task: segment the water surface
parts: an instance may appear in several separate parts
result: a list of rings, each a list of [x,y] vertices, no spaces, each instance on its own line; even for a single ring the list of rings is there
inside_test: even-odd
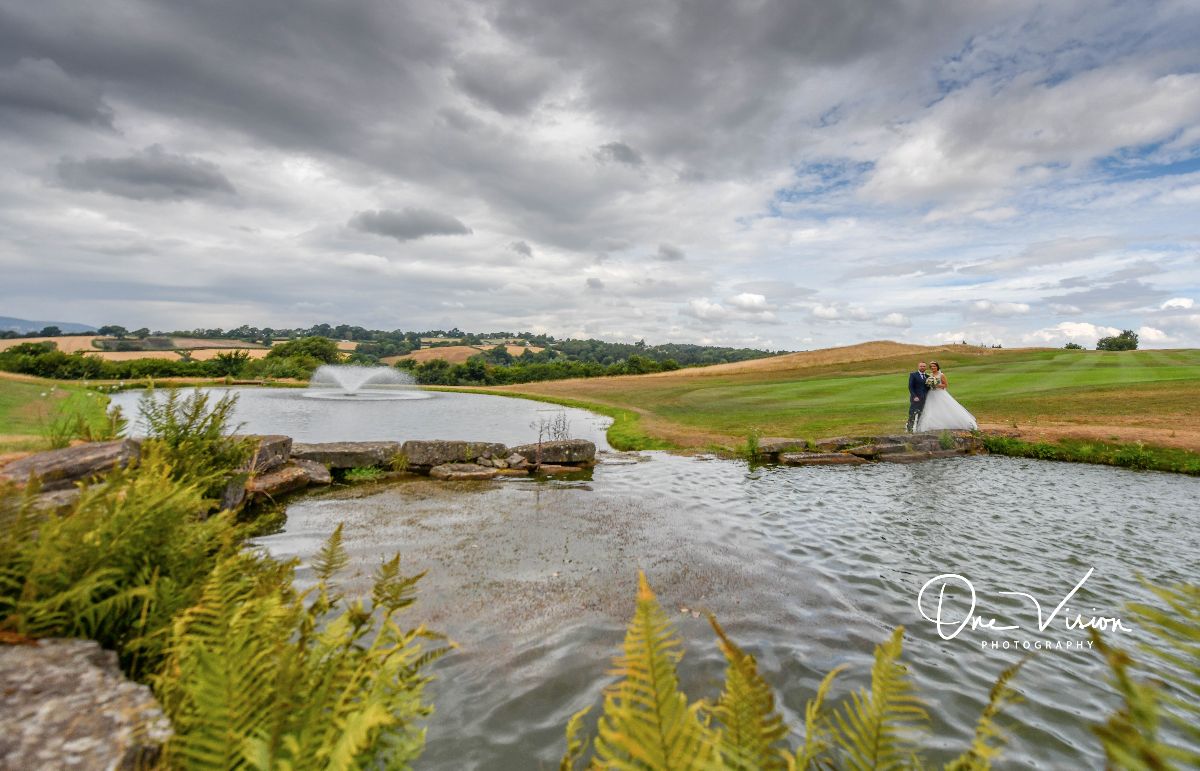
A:
[[[421,767],[433,769],[549,769],[563,749],[562,729],[573,712],[598,700],[633,607],[636,570],[643,569],[688,643],[681,676],[691,698],[718,694],[724,665],[709,628],[693,611],[715,613],[734,638],[757,657],[794,727],[822,676],[838,664],[851,664],[834,697],[867,683],[873,648],[898,624],[908,628],[905,657],[935,720],[925,744],[931,760],[946,761],[965,748],[992,682],[1021,652],[981,649],[982,641],[1013,639],[1081,642],[1087,636],[1055,625],[1045,633],[968,631],[947,642],[917,612],[916,598],[924,582],[941,573],[959,573],[974,582],[983,612],[1033,628],[1036,612],[1027,602],[995,595],[1003,590],[1030,592],[1049,610],[1094,566],[1095,572],[1069,605],[1083,614],[1118,616],[1122,602],[1148,599],[1134,577],[1140,572],[1155,581],[1196,580],[1200,543],[1194,506],[1200,480],[1179,476],[998,457],[955,458],[907,466],[748,469],[744,463],[650,453],[645,461],[599,466],[589,482],[510,481],[447,486],[425,480],[377,488],[332,491],[292,503],[284,532],[263,540],[274,554],[308,559],[337,522],[344,522],[359,586],[377,561],[398,550],[409,570],[428,570],[414,617],[448,633],[462,647],[439,663],[433,694],[437,709]],[[1026,702],[1008,710],[1015,729],[1002,767],[1102,767],[1102,755],[1085,724],[1102,719],[1116,704],[1096,652],[1073,650],[1038,654],[1016,682]]]

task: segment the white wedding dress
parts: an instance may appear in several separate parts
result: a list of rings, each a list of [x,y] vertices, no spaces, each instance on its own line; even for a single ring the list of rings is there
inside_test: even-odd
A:
[[[924,406],[915,427],[916,432],[943,430],[975,430],[979,427],[973,415],[954,399],[944,388],[929,389]]]

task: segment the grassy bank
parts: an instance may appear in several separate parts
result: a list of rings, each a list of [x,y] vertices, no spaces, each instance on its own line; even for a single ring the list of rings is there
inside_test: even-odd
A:
[[[107,397],[79,386],[32,378],[7,378],[0,378],[0,453],[18,451],[48,449],[55,422],[67,413],[76,414],[89,425],[98,427],[105,422],[105,414],[108,402]]]
[[[1125,443],[1097,442],[1080,439],[1064,439],[1053,442],[1039,442],[1010,437],[992,435],[983,437],[984,445],[991,453],[1017,457],[1108,465],[1143,470],[1151,470],[1200,475],[1200,453],[1177,448],[1152,446],[1141,443]]]
[[[1108,352],[1035,349],[999,350],[959,346],[932,348],[880,343],[655,375],[531,383],[492,389],[494,393],[549,399],[610,414],[618,410],[629,414],[616,434],[633,442],[651,441],[682,448],[741,447],[749,434],[811,438],[845,434],[893,433],[903,429],[907,408],[906,375],[919,360],[937,359],[946,370],[954,396],[976,415],[983,427],[1015,432],[1023,438],[1047,443],[1074,437],[1109,443],[1133,443],[1200,451],[1200,350]]]

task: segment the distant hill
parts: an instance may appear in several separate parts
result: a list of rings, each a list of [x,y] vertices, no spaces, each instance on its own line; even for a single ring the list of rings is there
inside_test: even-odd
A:
[[[0,331],[12,331],[24,334],[32,332],[39,332],[47,326],[55,326],[66,333],[83,333],[96,331],[96,327],[90,325],[72,322],[48,321],[39,321],[0,316]]]

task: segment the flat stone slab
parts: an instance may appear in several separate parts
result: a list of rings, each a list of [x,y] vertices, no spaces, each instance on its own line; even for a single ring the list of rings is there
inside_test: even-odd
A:
[[[273,499],[291,492],[307,487],[310,483],[309,471],[297,464],[290,464],[254,477],[246,481],[246,493],[253,498],[264,498]]]
[[[587,470],[579,466],[573,466],[553,464],[543,464],[536,467],[536,473],[542,475],[561,475],[581,472]]]
[[[843,465],[860,465],[867,462],[862,458],[848,453],[833,452],[821,453],[806,452],[802,453],[784,453],[779,457],[782,464],[796,466]]]
[[[904,464],[920,462],[929,459],[933,457],[933,453],[929,451],[910,451],[912,452],[893,453],[879,456],[878,460],[882,462]]]
[[[445,481],[479,481],[492,479],[499,474],[500,470],[494,467],[486,467],[470,463],[449,463],[433,467],[430,471],[430,477]]]
[[[128,769],[153,767],[161,752],[162,744],[171,736],[171,726],[148,687],[128,680],[119,669],[115,652],[102,650],[95,641],[46,639],[34,645],[0,645],[0,692],[4,709],[0,709],[0,769]]]
[[[879,443],[862,445],[846,449],[845,452],[864,458],[875,458],[881,455],[908,451],[907,447],[901,444]]]
[[[333,483],[332,475],[329,469],[322,464],[308,460],[299,459],[290,461],[291,464],[303,470],[307,474],[309,483],[313,485],[329,485]]]
[[[841,451],[851,447],[858,446],[870,441],[886,441],[886,437],[856,437],[844,436],[821,439],[813,443],[812,447],[812,451],[822,453],[829,453]]]
[[[523,468],[513,468],[509,468],[501,469],[497,469],[497,476],[514,477],[524,477],[529,475],[529,472]]]
[[[312,461],[322,465],[328,469],[338,470],[379,466],[390,467],[397,455],[403,451],[400,443],[385,441],[365,442],[293,443],[291,450],[291,459]]]
[[[140,452],[140,442],[132,439],[97,442],[33,454],[11,462],[0,469],[0,482],[26,483],[31,476],[39,481],[43,490],[47,491],[70,488],[80,481],[86,481],[103,475],[119,466],[126,466],[138,457]]]
[[[76,487],[39,493],[34,499],[32,504],[33,510],[49,513],[59,513],[71,508],[76,503],[80,496],[80,489]]]
[[[540,457],[539,454],[539,444],[535,443],[513,447],[512,452],[523,456],[528,463],[557,464],[589,464],[594,463],[596,455],[596,448],[594,443],[588,440],[580,439],[566,439],[540,443]]]
[[[809,440],[796,438],[763,437],[758,440],[758,450],[759,454],[768,455],[772,455],[789,452],[801,452],[808,451],[809,447]]]
[[[508,448],[500,443],[458,440],[411,440],[404,442],[400,450],[406,458],[408,466],[429,467],[459,463],[470,463],[481,457],[490,458],[504,458],[510,454]]]

